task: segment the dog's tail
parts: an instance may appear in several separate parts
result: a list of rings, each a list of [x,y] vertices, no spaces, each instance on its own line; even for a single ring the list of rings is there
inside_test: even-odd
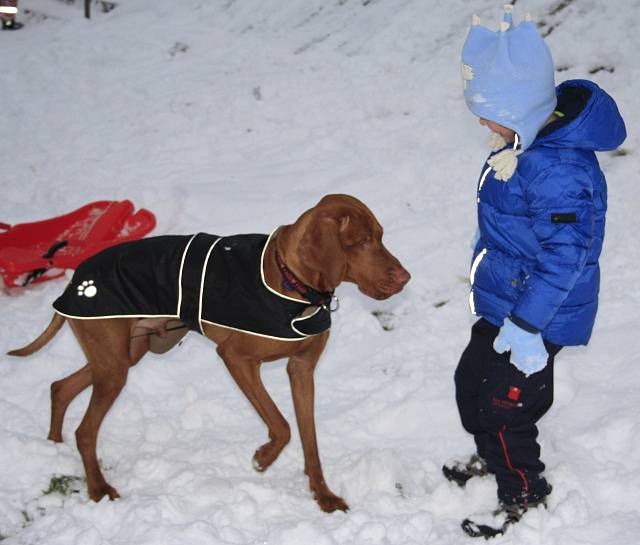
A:
[[[40,349],[44,346],[54,337],[64,324],[66,320],[64,317],[57,313],[55,313],[50,323],[40,336],[25,347],[9,351],[8,355],[24,357],[32,354]]]

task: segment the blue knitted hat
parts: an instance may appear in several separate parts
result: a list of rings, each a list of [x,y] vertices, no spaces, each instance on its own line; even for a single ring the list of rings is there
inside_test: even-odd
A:
[[[521,150],[527,149],[556,107],[556,99],[553,61],[549,50],[529,17],[518,25],[514,27],[511,14],[513,5],[504,5],[505,13],[499,31],[492,31],[480,25],[478,16],[474,16],[473,22],[462,51],[464,94],[467,105],[473,114],[512,129],[518,134]]]

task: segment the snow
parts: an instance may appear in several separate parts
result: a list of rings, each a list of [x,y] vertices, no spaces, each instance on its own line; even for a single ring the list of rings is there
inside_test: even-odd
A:
[[[90,502],[82,479],[70,483],[78,492],[45,494],[53,476],[84,476],[73,435],[89,400],[86,391],[70,406],[61,444],[48,443],[49,384],[85,364],[67,326],[43,351],[23,360],[0,355],[0,534],[7,544],[299,545],[456,544],[469,542],[458,526],[463,517],[495,506],[495,485],[490,479],[471,481],[465,491],[443,480],[439,469],[446,460],[472,453],[472,440],[459,425],[451,377],[474,320],[468,309],[469,245],[475,229],[475,185],[487,150],[487,132],[467,111],[462,95],[459,55],[473,12],[499,25],[499,1],[356,0],[123,0],[107,15],[94,4],[92,21],[82,19],[82,5],[50,0],[20,0],[22,31],[0,32],[2,111],[0,222],[19,223],[62,214],[94,200],[128,198],[158,215],[157,234],[205,231],[220,234],[264,232],[291,221],[329,192],[350,193],[369,204],[385,228],[385,243],[414,275],[404,292],[382,303],[368,299],[350,285],[342,285],[331,339],[316,372],[316,419],[321,458],[328,485],[351,505],[348,513],[323,514],[310,496],[298,434],[268,471],[259,475],[250,465],[254,450],[266,440],[266,430],[217,357],[211,344],[194,334],[167,355],[150,356],[130,371],[128,384],[102,425],[98,452],[106,477],[123,495],[119,501]],[[516,3],[516,21],[528,10],[541,22],[558,69],[557,80],[589,77],[615,97],[631,132],[620,153],[600,154],[609,183],[608,229],[602,260],[601,307],[590,346],[563,350],[557,360],[555,405],[543,420],[540,439],[553,491],[548,510],[534,512],[495,543],[526,545],[630,544],[640,532],[640,427],[639,244],[637,134],[640,33],[637,1],[597,2],[530,0]],[[66,284],[58,279],[18,293],[0,295],[5,320],[0,335],[0,353],[28,343],[49,323],[50,305]],[[263,365],[263,380],[294,430],[295,422],[284,361]]]

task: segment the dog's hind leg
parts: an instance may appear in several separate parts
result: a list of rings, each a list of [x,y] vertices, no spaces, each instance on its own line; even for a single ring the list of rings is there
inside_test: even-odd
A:
[[[67,409],[72,400],[81,392],[86,388],[92,384],[92,379],[91,370],[88,364],[77,371],[63,379],[56,381],[51,384],[51,421],[48,439],[55,442],[62,442],[62,432],[64,417]]]
[[[290,440],[291,434],[289,425],[269,395],[262,382],[260,375],[260,361],[253,356],[242,355],[232,348],[228,342],[218,346],[218,353],[224,362],[235,381],[265,423],[268,429],[269,441],[257,449],[253,458],[253,464],[255,469],[260,472],[264,471],[276,460],[280,453]]]
[[[76,432],[76,442],[82,458],[87,480],[88,492],[91,499],[98,501],[106,495],[111,499],[119,497],[117,490],[108,484],[100,469],[96,449],[99,429],[106,414],[125,385],[131,361],[129,351],[130,324],[127,320],[111,319],[100,320],[70,321],[71,326],[88,360],[92,379],[93,389],[88,408]]]
[[[107,494],[111,500],[119,497],[118,491],[107,483],[100,469],[97,457],[97,440],[99,429],[106,414],[126,383],[128,365],[119,364],[116,373],[111,370],[106,372],[93,370],[93,390],[87,411],[80,425],[76,431],[76,442],[81,455],[86,475],[89,495],[94,501],[98,501]]]
[[[51,384],[51,421],[48,439],[57,442],[63,442],[62,433],[64,417],[67,409],[69,405],[77,395],[92,384],[91,367],[87,364],[82,368],[61,380],[56,381]],[[131,339],[130,350],[130,366],[137,364],[141,358],[145,355],[148,350],[148,339],[145,337],[140,339]]]

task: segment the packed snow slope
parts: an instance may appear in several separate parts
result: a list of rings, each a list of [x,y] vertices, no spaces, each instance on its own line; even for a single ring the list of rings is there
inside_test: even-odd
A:
[[[122,494],[120,501],[93,503],[87,497],[83,470],[73,437],[89,399],[86,391],[68,409],[63,444],[48,443],[49,384],[85,364],[68,326],[44,350],[24,361],[0,355],[0,537],[8,544],[85,545],[373,545],[456,544],[469,542],[459,527],[463,517],[495,506],[495,484],[487,478],[460,489],[442,479],[440,467],[447,459],[472,453],[472,440],[460,427],[454,400],[453,372],[474,320],[467,307],[470,243],[475,227],[475,187],[487,150],[487,132],[467,110],[462,98],[459,53],[474,11],[495,28],[502,11],[498,0],[120,0],[113,11],[103,14],[96,3],[92,20],[82,19],[82,6],[54,0],[21,0],[23,30],[0,33],[2,109],[0,116],[0,222],[17,223],[59,215],[93,200],[128,198],[158,214],[157,234],[205,231],[220,234],[264,232],[290,222],[328,193],[352,193],[369,205],[385,228],[385,242],[414,275],[403,293],[384,302],[369,300],[351,285],[341,285],[332,336],[316,373],[316,416],[321,458],[329,486],[351,505],[348,513],[323,514],[309,493],[298,434],[267,473],[257,474],[250,463],[254,450],[267,439],[265,427],[238,389],[210,344],[194,333],[167,355],[149,357],[130,371],[128,384],[102,425],[98,451],[106,477]],[[534,511],[496,543],[527,545],[632,545],[640,534],[640,319],[638,156],[640,9],[637,0],[521,0],[516,3],[516,20],[528,9],[541,24],[557,65],[557,79],[591,78],[615,96],[630,133],[621,150],[599,156],[609,182],[610,207],[602,265],[601,306],[591,345],[564,350],[557,360],[556,403],[543,420],[540,439],[553,491],[547,510]],[[1,296],[0,353],[27,343],[49,323],[52,303],[66,283],[60,280]],[[285,361],[264,365],[264,382],[295,430]],[[45,494],[51,485],[68,483],[70,490]]]

